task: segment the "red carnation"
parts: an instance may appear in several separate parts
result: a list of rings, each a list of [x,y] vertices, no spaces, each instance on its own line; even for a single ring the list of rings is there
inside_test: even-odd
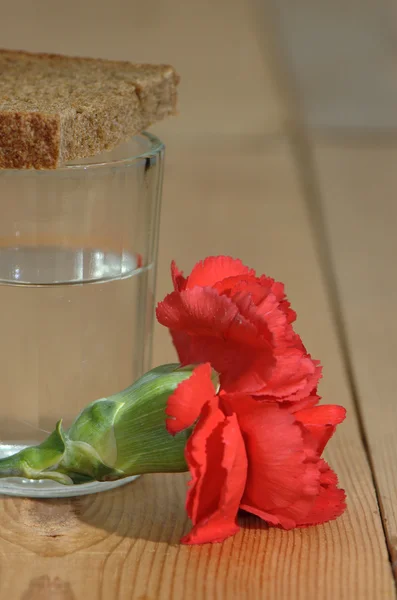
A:
[[[157,308],[158,320],[169,328],[182,364],[202,363],[194,371],[192,377],[179,385],[167,403],[167,430],[173,434],[193,426],[185,453],[191,476],[186,507],[194,529],[182,540],[187,544],[221,541],[237,531],[236,517],[240,508],[252,513],[269,523],[286,529],[326,522],[339,516],[345,508],[345,494],[337,485],[337,477],[320,455],[338,425],[345,417],[345,410],[339,406],[318,406],[317,385],[322,372],[319,362],[312,360],[292,326],[296,316],[285,296],[283,285],[266,276],[257,277],[254,271],[246,267],[238,260],[223,256],[209,258],[197,264],[187,278],[172,264],[173,291]],[[210,379],[211,365],[220,375],[220,388],[216,394]]]
[[[326,522],[339,516],[345,508],[345,494],[337,485],[337,477],[320,455],[337,426],[345,418],[345,410],[339,406],[312,406],[316,399],[307,400],[307,407],[296,411],[287,403],[259,401],[245,394],[216,394],[210,379],[211,369],[208,363],[196,368],[191,378],[180,384],[168,402],[167,429],[173,434],[197,423],[186,447],[186,458],[192,477],[189,487],[187,502],[187,512],[193,523],[193,530],[182,540],[189,544],[221,541],[237,531],[236,517],[240,508],[259,516],[267,522],[287,529]]]
[[[243,265],[241,261],[224,256],[208,258],[196,264],[189,277],[185,278],[173,262],[171,271],[175,289],[157,306],[157,317],[160,323],[168,327],[182,364],[210,362],[214,369],[220,373],[222,389],[229,393],[244,393],[264,399],[292,402],[302,400],[314,392],[321,375],[319,363],[311,358],[291,325],[296,316],[285,296],[283,285],[266,276],[257,277],[255,271]]]

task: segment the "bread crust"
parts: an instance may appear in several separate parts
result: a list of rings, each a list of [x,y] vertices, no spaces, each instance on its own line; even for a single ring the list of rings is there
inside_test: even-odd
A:
[[[44,169],[54,169],[58,165],[60,154],[60,116],[35,113],[24,113],[20,112],[10,113],[0,113],[0,169],[23,169],[27,168]]]
[[[177,100],[177,89],[180,79],[173,67],[166,65],[154,65],[80,57],[71,57],[62,55],[0,49],[0,169],[55,169],[64,160],[71,160],[91,156],[105,149],[110,149],[127,138],[169,115],[176,114]],[[24,99],[18,98],[19,84],[18,77],[15,78],[15,100],[2,84],[1,72],[8,74],[8,85],[17,64],[20,80],[24,81],[25,60],[28,79],[31,65],[40,72],[42,63],[44,80],[32,84],[37,86],[38,92],[37,106],[30,110],[29,101],[24,107]],[[75,95],[68,100],[67,92],[63,91],[61,108],[55,97],[52,107],[51,102],[54,86],[50,87],[42,110],[39,104],[46,78],[50,81],[51,73],[57,72],[58,66],[62,76],[62,84],[66,89],[68,71],[71,75],[70,87]],[[84,102],[84,76],[79,83],[79,72],[81,68],[92,77],[100,79],[103,90],[96,105],[95,96]],[[81,85],[81,107],[79,103],[79,85]],[[109,124],[109,114],[112,118]]]

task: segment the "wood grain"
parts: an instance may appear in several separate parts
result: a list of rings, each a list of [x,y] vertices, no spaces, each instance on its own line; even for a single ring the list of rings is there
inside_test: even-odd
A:
[[[242,519],[240,533],[223,544],[188,547],[179,545],[178,539],[189,528],[184,509],[187,475],[144,476],[129,486],[96,496],[69,500],[35,501],[2,497],[0,503],[0,598],[6,600],[32,599],[93,600],[133,599],[145,600],[194,598],[198,600],[248,598],[316,600],[394,598],[393,582],[369,467],[362,445],[322,273],[320,269],[306,207],[298,182],[295,166],[288,146],[282,142],[240,157],[227,149],[213,154],[170,148],[163,213],[160,255],[159,298],[171,288],[167,271],[171,257],[177,259],[181,267],[190,268],[194,261],[209,253],[230,253],[286,282],[288,292],[299,314],[299,328],[311,352],[322,359],[326,371],[321,390],[327,401],[341,403],[348,407],[349,417],[332,443],[328,458],[348,492],[348,511],[342,518],[327,525],[288,532],[268,528],[256,518],[247,516]],[[155,346],[155,362],[175,358],[166,332],[158,329]]]
[[[383,513],[383,517],[395,574],[397,578],[397,406],[396,400],[397,378],[397,323],[396,318],[397,296],[397,274],[396,267],[397,245],[396,229],[397,219],[397,174],[396,170],[397,152],[397,139],[384,141],[367,139],[366,143],[317,143],[316,156],[324,215],[345,326],[348,347],[366,436]]]

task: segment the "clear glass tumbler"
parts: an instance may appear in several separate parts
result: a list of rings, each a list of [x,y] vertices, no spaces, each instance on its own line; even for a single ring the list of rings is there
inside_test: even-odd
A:
[[[43,442],[59,418],[67,428],[83,407],[91,401],[117,393],[127,387],[150,367],[151,342],[154,310],[155,279],[164,151],[163,143],[145,132],[112,151],[95,157],[74,162],[55,170],[0,170],[0,457],[10,455],[25,446]],[[77,495],[105,490],[125,482],[92,483],[70,488],[51,482],[9,478],[0,480],[0,493],[34,497]]]

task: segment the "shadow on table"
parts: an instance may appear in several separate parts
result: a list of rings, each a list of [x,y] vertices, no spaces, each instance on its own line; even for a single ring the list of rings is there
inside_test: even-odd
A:
[[[126,485],[103,493],[72,498],[48,499],[31,499],[3,497],[3,510],[0,515],[0,529],[4,538],[35,552],[62,556],[76,550],[100,545],[107,540],[111,546],[117,546],[122,539],[143,540],[170,545],[179,545],[181,537],[190,530],[191,525],[185,510],[186,493],[189,474],[167,474],[145,475]],[[243,529],[263,529],[267,526],[254,516],[243,513],[238,519]]]
[[[188,474],[158,474],[143,476],[131,483],[113,490],[90,496],[84,496],[70,500],[81,523],[90,529],[102,530],[105,535],[111,535],[171,544],[177,544],[182,536],[189,530],[189,522],[185,510],[185,499],[187,486]]]
[[[125,486],[109,492],[96,495],[95,499],[88,497],[80,500],[81,508],[80,518],[83,522],[91,527],[100,528],[110,533],[126,537],[170,544],[179,544],[181,537],[189,531],[191,524],[186,514],[185,508],[188,474],[164,474],[162,475],[146,475]],[[252,515],[242,512],[239,518],[239,524],[244,529],[267,529],[266,524]]]

